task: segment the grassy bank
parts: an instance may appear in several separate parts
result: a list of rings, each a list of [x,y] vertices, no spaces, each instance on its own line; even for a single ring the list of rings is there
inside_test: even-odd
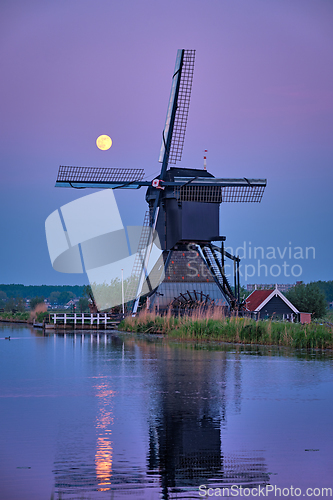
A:
[[[37,313],[35,312],[26,311],[24,312],[16,312],[18,313],[6,312],[0,313],[0,321],[11,322],[16,323],[14,322],[21,323],[28,323],[32,324],[34,321],[39,322],[43,322],[43,320],[47,315],[48,317],[48,313],[42,312]]]
[[[322,349],[333,348],[333,327],[325,325],[315,324],[302,325],[298,323],[290,323],[275,321],[255,321],[248,318],[230,317],[223,317],[218,311],[210,314],[195,314],[191,316],[175,317],[169,315],[161,317],[155,314],[143,312],[135,318],[127,317],[119,324],[119,330],[141,333],[154,333],[165,334],[169,338],[183,340],[208,340],[249,344],[253,344],[287,346],[297,348],[318,348]]]
[[[10,312],[2,312],[4,313],[0,313],[0,320],[11,322],[30,322],[30,312],[22,312],[14,313],[14,314]]]

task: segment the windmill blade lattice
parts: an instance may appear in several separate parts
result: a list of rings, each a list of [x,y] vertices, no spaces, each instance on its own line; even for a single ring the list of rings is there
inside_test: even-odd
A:
[[[171,91],[162,141],[159,160],[162,164],[160,179],[164,178],[165,173],[168,163],[174,164],[181,159],[186,129],[190,100],[194,68],[195,50],[178,49],[174,73],[172,81]]]
[[[169,163],[173,164],[181,160],[186,129],[189,109],[193,77],[195,57],[195,50],[184,50],[183,62],[178,97],[174,125],[169,154]]]
[[[146,211],[142,228],[135,259],[131,275],[131,278],[126,290],[125,295],[125,301],[128,302],[133,300],[137,298],[137,293],[139,286],[142,273],[145,272],[145,252],[147,248],[152,229],[151,230],[150,223],[150,216],[149,211]]]
[[[144,176],[144,169],[124,168],[112,168],[90,167],[66,166],[60,166],[56,182],[56,186],[72,186],[74,184],[78,184],[83,186],[92,187],[96,186],[100,187],[104,184],[111,188],[110,183],[115,184],[129,184],[136,181],[141,181]]]
[[[174,182],[174,196],[179,201],[185,201],[209,203],[244,202],[242,203],[253,202],[260,202],[262,198],[267,183],[265,179],[248,179],[244,178],[236,179],[230,179],[208,178],[199,177],[189,180],[185,178],[175,177]]]
[[[221,188],[222,194],[222,198],[221,202],[239,202],[243,203],[254,202],[261,202],[262,197],[265,189],[265,185],[261,186],[225,186]]]

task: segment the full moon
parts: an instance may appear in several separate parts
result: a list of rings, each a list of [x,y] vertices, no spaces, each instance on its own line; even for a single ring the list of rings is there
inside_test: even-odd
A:
[[[101,135],[97,138],[96,143],[97,147],[101,150],[108,150],[112,146],[112,142],[111,138],[107,135]]]

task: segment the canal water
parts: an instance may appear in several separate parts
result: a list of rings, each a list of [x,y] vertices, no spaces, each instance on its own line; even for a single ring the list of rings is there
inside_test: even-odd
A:
[[[286,498],[305,495],[324,498],[333,486],[333,368],[331,352],[305,351],[226,344],[199,344],[168,342],[161,338],[136,337],[132,335],[89,332],[61,335],[47,335],[28,327],[1,325],[0,330],[0,499],[7,500],[171,499],[194,499],[220,496],[280,496]]]

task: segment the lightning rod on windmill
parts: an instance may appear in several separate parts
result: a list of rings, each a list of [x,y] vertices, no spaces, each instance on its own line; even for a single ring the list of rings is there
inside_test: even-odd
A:
[[[205,150],[204,153],[205,153],[204,156],[204,169],[206,172],[207,168],[206,155],[206,154],[208,151],[209,150]]]

